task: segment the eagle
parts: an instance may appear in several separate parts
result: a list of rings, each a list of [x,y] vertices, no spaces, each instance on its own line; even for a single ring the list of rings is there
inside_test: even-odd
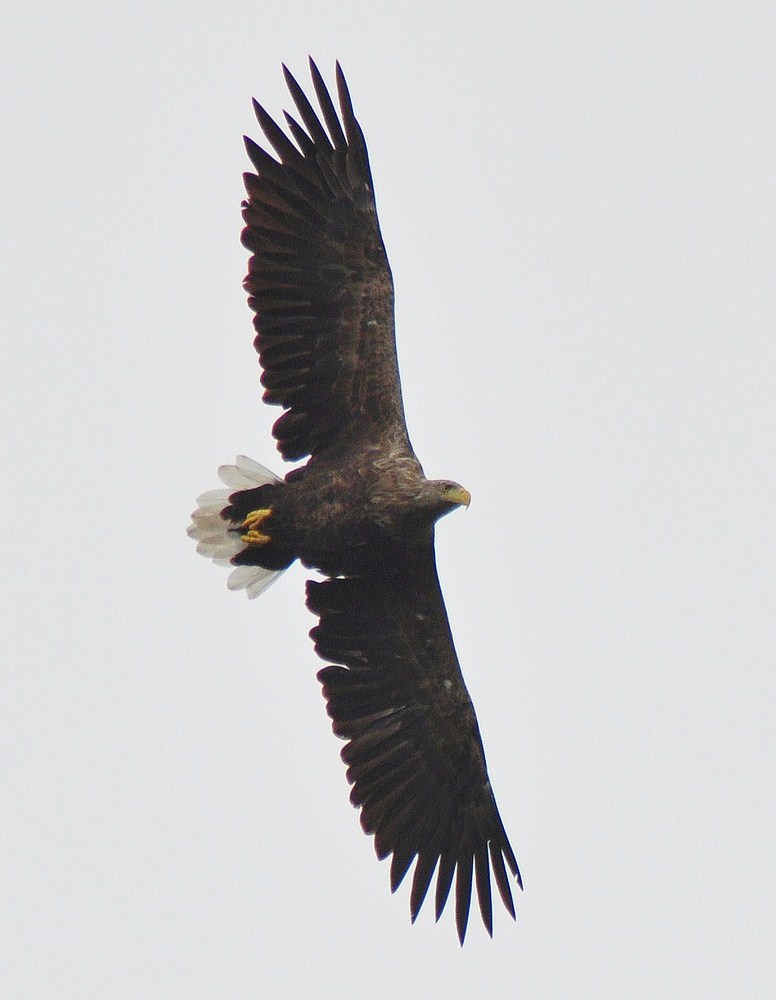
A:
[[[320,622],[309,634],[326,665],[318,674],[334,733],[345,742],[341,753],[353,803],[380,859],[390,856],[390,885],[395,892],[414,861],[409,912],[414,923],[436,870],[435,907],[438,921],[455,880],[455,914],[459,943],[464,944],[474,882],[484,927],[493,933],[491,874],[507,912],[516,917],[508,870],[522,889],[518,866],[495,802],[478,725],[457,658],[436,569],[434,545],[435,521],[471,501],[469,492],[453,480],[427,480],[411,445],[405,422],[395,342],[393,281],[379,226],[367,148],[340,65],[336,65],[337,110],[319,70],[311,58],[310,71],[320,115],[285,65],[282,70],[298,116],[284,113],[290,137],[255,100],[257,120],[274,155],[246,136],[246,150],[256,172],[245,173],[242,244],[251,254],[244,285],[254,317],[264,401],[285,409],[271,431],[286,461],[308,460],[281,479],[245,455],[218,470],[225,487],[201,495],[188,530],[201,554],[231,569],[227,586],[255,598],[295,560],[324,576],[306,583],[306,604]]]

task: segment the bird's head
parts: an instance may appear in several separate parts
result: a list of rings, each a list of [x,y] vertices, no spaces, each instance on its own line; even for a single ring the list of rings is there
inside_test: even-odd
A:
[[[438,518],[461,506],[468,507],[471,501],[471,494],[457,482],[449,480],[434,480],[427,483],[429,499],[436,512],[436,517]]]

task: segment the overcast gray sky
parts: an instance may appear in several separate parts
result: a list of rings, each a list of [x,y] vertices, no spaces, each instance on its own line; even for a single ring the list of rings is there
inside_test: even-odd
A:
[[[2,593],[0,994],[13,998],[428,998],[772,998],[776,992],[774,818],[776,227],[776,16],[772,3],[318,4],[290,1],[219,4],[12,4],[4,15],[2,160],[3,492],[7,505]],[[256,135],[250,96],[275,113],[288,106],[279,65],[284,60],[305,83],[310,52],[331,82],[335,57],[341,59],[370,149],[382,226],[396,281],[400,361],[411,437],[428,475],[459,479],[473,494],[471,509],[444,520],[438,531],[440,573],[462,665],[479,717],[497,799],[525,878],[516,925],[498,911],[493,942],[474,919],[462,951],[449,912],[436,927],[428,910],[410,927],[407,888],[390,897],[387,871],[360,830],[320,694],[299,569],[254,602],[226,591],[224,573],[198,557],[184,531],[197,494],[218,485],[214,469],[243,451],[280,472],[269,431],[278,411],[260,406],[239,236],[243,131]]]

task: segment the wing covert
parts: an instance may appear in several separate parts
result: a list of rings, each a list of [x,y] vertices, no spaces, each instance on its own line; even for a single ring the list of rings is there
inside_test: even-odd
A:
[[[365,575],[307,583],[308,607],[320,617],[320,624],[310,632],[319,656],[334,663],[318,672],[335,734],[348,741],[340,754],[346,764],[352,804],[360,808],[363,830],[375,836],[375,850],[381,859],[392,853],[391,888],[395,891],[416,858],[410,898],[411,917],[415,920],[436,870],[436,919],[446,904],[455,876],[455,906],[458,935],[463,944],[469,913],[472,883],[476,884],[481,915],[488,933],[492,935],[491,871],[506,909],[515,917],[507,866],[521,887],[520,874],[489,784],[484,753],[475,714],[458,664],[436,571],[432,540],[418,549],[381,552]]]
[[[284,67],[285,77],[300,121],[286,113],[290,139],[259,104],[254,103],[258,121],[276,157],[246,137],[246,147],[257,173],[244,175],[248,198],[243,204],[243,243],[252,253],[245,283],[257,333],[254,343],[263,369],[264,400],[287,410],[272,428],[282,455],[289,461],[317,454],[355,436],[387,436],[408,450],[395,345],[392,278],[379,228],[366,146],[339,64],[336,69],[340,116],[313,61],[309,62],[323,124],[292,74]]]

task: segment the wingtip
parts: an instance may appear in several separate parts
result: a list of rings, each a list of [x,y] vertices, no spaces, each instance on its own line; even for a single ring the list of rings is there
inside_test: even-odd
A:
[[[470,914],[473,867],[473,858],[464,857],[458,859],[455,892],[455,916],[461,945],[465,936]]]
[[[390,871],[390,881],[391,893],[395,893],[403,881],[415,856],[414,851],[400,851],[394,848]]]
[[[321,74],[315,61],[311,55],[308,55],[308,62],[310,73],[314,80],[317,78],[322,80]]]
[[[254,113],[263,131],[266,131],[266,124],[268,121],[272,122],[271,117],[264,107],[254,98],[252,98],[252,102]]]
[[[297,81],[293,74],[285,63],[281,63],[284,79],[289,90],[293,93],[295,89],[300,89]]]
[[[339,62],[336,62],[336,85],[341,107],[345,117],[355,118],[352,101],[346,79]]]
[[[437,872],[435,898],[435,919],[438,922],[447,902],[449,896],[455,869],[455,864],[448,855],[442,854],[440,857],[439,866]]]

